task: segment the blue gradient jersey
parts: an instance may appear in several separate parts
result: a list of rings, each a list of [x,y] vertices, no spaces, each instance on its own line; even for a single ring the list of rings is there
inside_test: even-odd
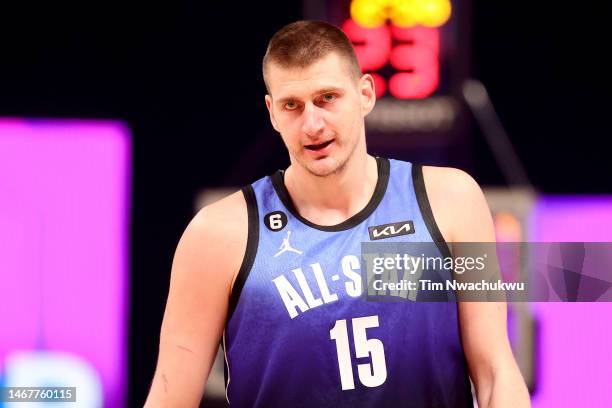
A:
[[[259,180],[243,190],[249,209],[249,235],[246,254],[231,295],[228,319],[223,341],[226,354],[227,397],[231,407],[472,407],[472,396],[460,336],[456,302],[375,302],[366,300],[362,295],[361,273],[361,243],[371,241],[368,227],[399,223],[394,228],[409,224],[402,235],[387,238],[392,242],[436,242],[441,256],[451,255],[434,221],[425,190],[421,168],[407,162],[378,158],[378,179],[372,199],[363,210],[343,223],[333,226],[317,226],[298,214],[284,185],[283,171]],[[386,234],[393,230],[382,228],[377,233]]]

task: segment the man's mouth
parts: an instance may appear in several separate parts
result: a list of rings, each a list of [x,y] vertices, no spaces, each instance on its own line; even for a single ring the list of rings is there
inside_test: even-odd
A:
[[[334,139],[331,139],[331,140],[318,144],[306,145],[305,148],[312,151],[316,151],[324,149],[326,147],[332,143]]]

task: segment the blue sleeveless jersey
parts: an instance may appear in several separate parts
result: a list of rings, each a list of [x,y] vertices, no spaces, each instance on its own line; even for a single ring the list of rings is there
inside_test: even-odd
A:
[[[416,301],[374,302],[362,297],[361,266],[361,243],[371,241],[369,228],[410,221],[409,233],[385,238],[391,242],[436,242],[439,256],[451,256],[435,222],[426,196],[421,167],[407,162],[378,158],[378,179],[372,199],[363,210],[343,223],[333,226],[316,225],[301,217],[293,205],[284,184],[282,170],[243,189],[249,212],[249,235],[245,257],[232,291],[223,344],[226,355],[226,375],[227,397],[231,407],[472,407],[472,394],[460,337],[456,302],[420,302]],[[377,232],[385,235],[384,227]]]

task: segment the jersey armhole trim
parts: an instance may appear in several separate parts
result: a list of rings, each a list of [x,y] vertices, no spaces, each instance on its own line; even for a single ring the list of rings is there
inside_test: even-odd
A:
[[[435,220],[427,194],[421,165],[412,164],[412,172],[413,184],[419,208],[427,228],[433,240],[436,244],[443,257],[452,257],[448,244],[441,233]]]
[[[239,298],[254,262],[259,240],[259,221],[257,200],[252,186],[249,185],[241,189],[247,205],[248,223],[248,232],[247,243],[244,257],[240,268],[237,275],[230,295],[226,323],[229,322],[238,303]]]

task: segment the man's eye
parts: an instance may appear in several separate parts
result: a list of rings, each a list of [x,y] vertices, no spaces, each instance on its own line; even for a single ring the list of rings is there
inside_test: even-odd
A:
[[[285,109],[289,110],[293,110],[296,109],[297,105],[295,102],[289,102],[285,104]]]
[[[332,94],[327,94],[323,95],[324,102],[331,102],[335,100],[336,99],[336,95]]]

